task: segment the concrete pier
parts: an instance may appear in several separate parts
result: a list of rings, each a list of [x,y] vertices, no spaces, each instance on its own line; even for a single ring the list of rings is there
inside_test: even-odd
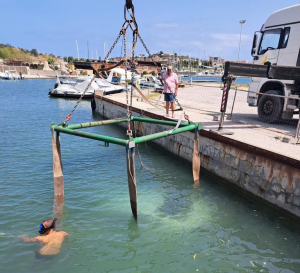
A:
[[[235,135],[226,137],[214,133],[209,129],[217,129],[218,123],[212,121],[212,116],[202,114],[193,109],[185,109],[193,122],[202,122],[205,130],[201,130],[199,146],[199,150],[201,155],[201,167],[213,174],[232,187],[248,194],[253,195],[273,205],[283,209],[300,218],[300,149],[299,145],[287,144],[276,140],[272,135],[272,131],[267,131],[268,135],[262,133],[262,129],[249,128],[245,125],[244,127],[231,121],[226,121],[225,125],[229,127],[231,131],[236,131]],[[193,132],[189,132],[160,139],[153,141],[158,145],[178,156],[192,162],[194,140],[194,136]],[[107,96],[102,96],[96,92],[95,96],[96,108],[96,112],[108,119],[126,117],[126,99],[124,93]],[[133,104],[133,115],[159,119],[163,119],[164,110],[159,110],[148,104],[138,101],[134,97]],[[169,126],[141,123],[137,122],[136,127],[138,135],[147,135],[171,129]],[[175,115],[179,116],[178,111]],[[276,132],[277,137],[280,133]]]

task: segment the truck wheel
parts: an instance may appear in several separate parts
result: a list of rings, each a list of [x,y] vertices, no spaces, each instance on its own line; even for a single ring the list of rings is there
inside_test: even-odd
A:
[[[258,114],[259,118],[262,122],[269,123],[276,123],[280,121],[282,116],[283,109],[283,105],[284,103],[282,98],[264,95],[263,94],[259,100],[258,107]],[[276,95],[282,95],[282,92],[277,90],[270,90],[265,93],[265,94]]]

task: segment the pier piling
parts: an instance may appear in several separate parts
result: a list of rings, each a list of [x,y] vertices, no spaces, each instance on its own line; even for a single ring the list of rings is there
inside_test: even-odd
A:
[[[126,147],[126,153],[127,169],[128,181],[128,185],[130,200],[131,208],[134,218],[137,219],[137,191],[136,184],[135,165],[135,148],[130,148],[130,144],[129,143]]]
[[[53,166],[54,186],[54,195],[57,196],[64,196],[64,186],[63,171],[61,158],[60,139],[59,132],[56,132],[56,138],[53,131],[52,136],[52,140],[53,158]]]
[[[192,161],[193,171],[194,185],[195,187],[199,187],[200,185],[200,173],[201,161],[199,149],[199,133],[198,128],[197,126],[195,130],[194,141],[193,157]]]

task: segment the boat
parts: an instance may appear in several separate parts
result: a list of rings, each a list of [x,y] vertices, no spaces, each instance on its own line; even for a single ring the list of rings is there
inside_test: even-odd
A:
[[[81,97],[86,88],[89,84],[93,76],[87,77],[80,77],[76,80],[75,84],[61,84],[59,78],[57,78],[57,81],[54,87],[54,89],[50,90],[49,95],[52,97],[73,98],[77,98]],[[95,90],[99,90],[103,91],[103,95],[107,95],[116,93],[120,93],[124,91],[124,86],[118,85],[114,85],[110,83],[103,79],[96,78],[92,83],[83,97],[86,99],[93,98]]]
[[[4,72],[0,72],[0,79],[7,80],[19,80],[20,78],[20,77],[17,72],[16,70],[7,70],[3,73]]]
[[[4,72],[0,72],[0,80],[4,78],[5,77],[5,73]]]
[[[119,68],[115,68],[111,70],[107,78],[107,80],[109,83],[116,84],[125,84],[125,69]],[[127,71],[127,81],[131,81],[132,73],[131,71]]]

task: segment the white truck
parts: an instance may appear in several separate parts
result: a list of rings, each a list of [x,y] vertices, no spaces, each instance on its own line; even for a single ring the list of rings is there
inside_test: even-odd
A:
[[[253,63],[266,65],[268,64],[286,66],[300,66],[300,4],[277,11],[270,16],[262,27],[260,31],[256,32],[254,36],[251,54],[253,57]],[[278,80],[263,78],[252,78],[247,99],[248,105],[258,107],[258,113],[259,117],[263,122],[272,123],[276,122],[282,119],[291,119],[296,112],[299,111],[300,105],[299,101],[300,95],[300,82],[289,80]],[[271,96],[261,95],[262,93],[283,96],[285,97]]]

